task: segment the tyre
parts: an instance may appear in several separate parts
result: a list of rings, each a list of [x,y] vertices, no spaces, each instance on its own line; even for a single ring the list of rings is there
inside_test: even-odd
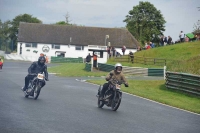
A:
[[[26,99],[27,98],[30,96],[26,94],[24,94]]]
[[[111,107],[113,111],[116,111],[119,107],[121,102],[122,94],[120,92],[116,92],[116,97],[112,100],[112,104]]]
[[[98,108],[102,108],[104,105],[104,101],[103,100],[99,100],[99,97],[98,99]]]
[[[98,96],[98,100],[97,105],[98,103],[98,108],[102,108],[104,106],[104,102],[101,100],[99,100],[100,99],[100,95],[102,88],[102,86],[100,84],[98,91],[98,95],[97,93]]]
[[[37,85],[34,91],[34,98],[36,101],[40,93],[41,87]]]

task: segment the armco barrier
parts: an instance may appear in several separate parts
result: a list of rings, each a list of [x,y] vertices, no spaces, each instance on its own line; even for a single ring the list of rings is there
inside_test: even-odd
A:
[[[22,55],[10,54],[5,54],[4,57],[5,59],[10,60],[18,60],[25,61],[29,61],[33,62],[38,60],[38,56],[26,56]]]
[[[151,76],[159,76],[163,77],[164,75],[164,69],[149,68],[133,67],[123,66],[123,69],[122,70],[124,74],[135,75]],[[113,65],[98,63],[98,66],[99,70],[109,72],[109,71],[114,70],[114,65]]]
[[[112,70],[114,70],[114,65],[104,64],[102,63],[98,63],[98,68],[100,71],[104,71],[109,72]]]
[[[83,70],[90,71],[91,71],[91,64],[86,63],[85,65],[85,69]]]
[[[147,76],[148,74],[148,68],[134,67],[132,67],[124,66],[122,70],[124,74],[135,75],[140,75]]]
[[[190,93],[198,95],[200,95],[200,77],[199,75],[195,75],[182,73],[171,72],[167,71],[166,74],[166,82],[165,84],[167,88],[175,89]]]
[[[164,69],[154,68],[148,68],[148,76],[162,76],[163,78],[164,74]]]
[[[51,63],[83,63],[83,58],[71,58],[57,57],[51,57]]]

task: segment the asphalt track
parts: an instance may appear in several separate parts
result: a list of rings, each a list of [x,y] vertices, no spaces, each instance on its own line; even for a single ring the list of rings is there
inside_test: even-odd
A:
[[[0,133],[103,133],[158,133],[200,133],[200,115],[195,114],[160,104],[124,93],[123,96],[121,105],[116,112],[110,110],[110,108],[105,107],[102,109],[97,108],[97,98],[95,97],[98,87],[94,85],[83,82],[77,81],[76,78],[70,78],[58,77],[54,75],[49,76],[50,81],[48,81],[46,86],[42,90],[38,100],[33,100],[33,98],[24,98],[23,92],[19,89],[24,85],[24,78],[27,74],[27,69],[30,65],[30,62],[19,62],[5,61],[3,70],[0,70]],[[49,64],[47,65],[51,66],[53,65]]]

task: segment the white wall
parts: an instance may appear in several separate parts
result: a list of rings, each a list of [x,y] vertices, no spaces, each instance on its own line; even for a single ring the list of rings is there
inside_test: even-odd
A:
[[[84,46],[84,50],[75,50],[75,45],[60,45],[60,49],[52,49],[52,45],[50,44],[45,44],[39,43],[37,44],[37,48],[27,47],[25,47],[25,43],[23,42],[21,42],[22,44],[22,55],[25,56],[35,56],[39,57],[40,56],[40,52],[41,53],[47,54],[45,55],[49,57],[52,56],[56,56],[58,55],[54,53],[57,51],[62,51],[66,52],[65,55],[65,57],[79,58],[78,57],[86,58],[89,52],[90,53],[92,57],[92,51],[88,51],[88,49],[100,49],[102,50],[107,48],[104,46],[95,46],[91,45],[87,46]],[[103,55],[104,58],[99,58],[96,60],[100,63],[106,63],[107,61],[107,54],[105,51]],[[42,51],[43,46],[48,46],[50,48],[49,52],[46,53]],[[133,53],[136,52],[136,49],[130,49],[126,49],[125,54],[129,54],[129,51],[131,50]],[[18,43],[17,50],[17,54],[20,55],[20,43],[19,41]],[[122,52],[121,48],[116,48],[116,52],[117,50],[121,55],[122,53]],[[39,52],[36,53],[32,52],[35,50]],[[31,51],[26,51],[28,49]]]

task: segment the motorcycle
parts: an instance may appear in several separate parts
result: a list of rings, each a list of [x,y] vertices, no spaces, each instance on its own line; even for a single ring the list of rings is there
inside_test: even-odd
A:
[[[40,93],[42,87],[44,87],[41,85],[45,83],[45,77],[43,73],[39,73],[37,74],[32,74],[30,75],[34,75],[36,76],[32,79],[34,80],[30,80],[29,83],[28,87],[26,91],[25,96],[27,98],[30,96],[32,96],[36,101]]]
[[[116,80],[112,79],[112,81],[110,80],[109,86],[107,90],[104,95],[102,100],[100,100],[100,94],[103,87],[100,84],[98,91],[97,97],[98,99],[98,103],[97,103],[99,108],[101,108],[105,105],[108,105],[106,106],[111,107],[112,110],[115,111],[119,108],[121,101],[122,97],[121,84],[124,82],[120,82]],[[129,87],[126,84],[124,85],[127,87]]]

